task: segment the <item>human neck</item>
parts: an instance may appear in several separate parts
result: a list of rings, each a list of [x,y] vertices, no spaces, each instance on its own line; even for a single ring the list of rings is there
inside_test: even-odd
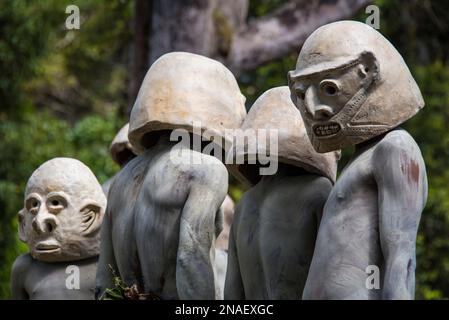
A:
[[[169,148],[171,148],[177,143],[179,142],[175,141],[171,141],[170,138],[170,132],[162,132],[156,137],[152,139],[154,139],[146,148],[145,153],[151,152],[149,153],[154,154],[154,152],[159,152],[163,150]]]
[[[262,176],[261,181],[265,180],[278,179],[283,178],[289,176],[297,176],[307,174],[308,172],[304,169],[300,167],[295,166],[283,163],[278,163],[278,169],[275,174]]]
[[[354,154],[355,156],[360,154],[371,147],[376,143],[383,139],[388,133],[394,130],[400,129],[400,127],[399,126],[388,130],[388,131],[363,142],[355,145],[355,150]]]

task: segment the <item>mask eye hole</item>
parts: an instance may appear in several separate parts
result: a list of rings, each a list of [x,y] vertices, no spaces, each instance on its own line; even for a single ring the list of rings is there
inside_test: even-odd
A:
[[[301,100],[305,100],[305,90],[302,88],[296,88],[296,96]]]
[[[65,198],[61,196],[57,195],[53,195],[49,197],[47,204],[49,211],[53,213],[57,213],[64,209],[67,205],[67,202]]]
[[[338,85],[336,82],[329,80],[323,80],[320,84],[320,89],[322,93],[328,96],[334,96],[338,94],[340,90]]]
[[[35,214],[38,212],[40,205],[40,201],[36,198],[34,197],[30,197],[32,198],[27,199],[25,204],[26,208],[30,213]]]

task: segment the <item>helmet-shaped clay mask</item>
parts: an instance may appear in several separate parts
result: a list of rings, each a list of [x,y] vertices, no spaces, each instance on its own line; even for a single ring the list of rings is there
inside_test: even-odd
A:
[[[402,57],[390,42],[374,29],[363,23],[352,21],[342,21],[326,25],[313,32],[305,42],[300,52],[295,70],[289,72],[288,79],[293,101],[301,112],[310,138],[315,149],[321,153],[340,149],[357,144],[379,135],[399,125],[416,114],[425,105],[419,89]]]
[[[25,194],[24,208],[19,211],[19,238],[28,244],[32,258],[47,262],[72,261],[88,258],[99,254],[100,236],[100,228],[106,206],[106,198],[96,178],[89,168],[79,161],[71,158],[55,158],[46,162],[33,172],[27,183]]]
[[[129,123],[128,123],[122,127],[114,138],[110,146],[109,150],[111,155],[113,159],[118,165],[122,167],[133,158],[138,154],[137,150],[131,145],[128,139]]]
[[[164,55],[154,62],[145,76],[131,113],[130,120],[129,139],[132,145],[140,151],[146,149],[143,137],[148,133],[164,130],[183,128],[192,133],[193,127],[200,126],[203,134],[205,130],[215,138],[226,139],[224,129],[230,129],[239,128],[246,114],[246,110],[244,105],[245,99],[241,93],[236,80],[232,73],[221,63],[203,56],[182,52],[172,52]]]
[[[340,152],[319,153],[315,151],[309,139],[300,113],[291,100],[290,95],[290,91],[287,86],[283,86],[270,89],[261,95],[255,102],[251,108],[241,128],[242,130],[241,134],[245,135],[249,139],[239,139],[237,135],[233,149],[235,159],[240,159],[253,160],[259,155],[264,154],[270,154],[271,157],[277,157],[278,162],[288,164],[305,169],[310,172],[319,174],[327,177],[333,182],[335,182],[337,169],[337,162],[340,156]],[[247,184],[253,184],[256,182],[253,174],[246,165],[241,165],[235,160],[229,167],[231,173],[237,178]],[[259,134],[257,136],[257,148],[251,147],[247,144],[255,144],[255,135],[251,135],[250,132],[259,133],[261,129],[266,131],[271,130],[277,130],[277,149],[272,147],[270,143],[261,143]],[[243,147],[237,146],[238,142],[243,143]],[[266,138],[270,134],[266,132]]]

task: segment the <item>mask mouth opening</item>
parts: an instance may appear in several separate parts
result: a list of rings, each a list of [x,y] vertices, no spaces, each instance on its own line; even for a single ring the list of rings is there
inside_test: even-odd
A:
[[[314,134],[318,137],[330,137],[335,135],[341,131],[341,127],[339,123],[329,122],[331,123],[318,124],[313,126],[313,130]]]
[[[52,253],[57,251],[60,249],[59,245],[52,243],[41,243],[43,242],[39,243],[35,246],[35,251],[38,253]]]

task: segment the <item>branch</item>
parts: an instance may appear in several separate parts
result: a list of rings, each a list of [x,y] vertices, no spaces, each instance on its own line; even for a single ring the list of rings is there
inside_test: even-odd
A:
[[[233,37],[227,64],[237,76],[243,71],[252,70],[265,63],[282,57],[293,52],[298,51],[308,36],[316,29],[325,24],[339,20],[350,18],[362,8],[373,1],[367,0],[292,0],[271,14],[254,20],[240,29]]]

